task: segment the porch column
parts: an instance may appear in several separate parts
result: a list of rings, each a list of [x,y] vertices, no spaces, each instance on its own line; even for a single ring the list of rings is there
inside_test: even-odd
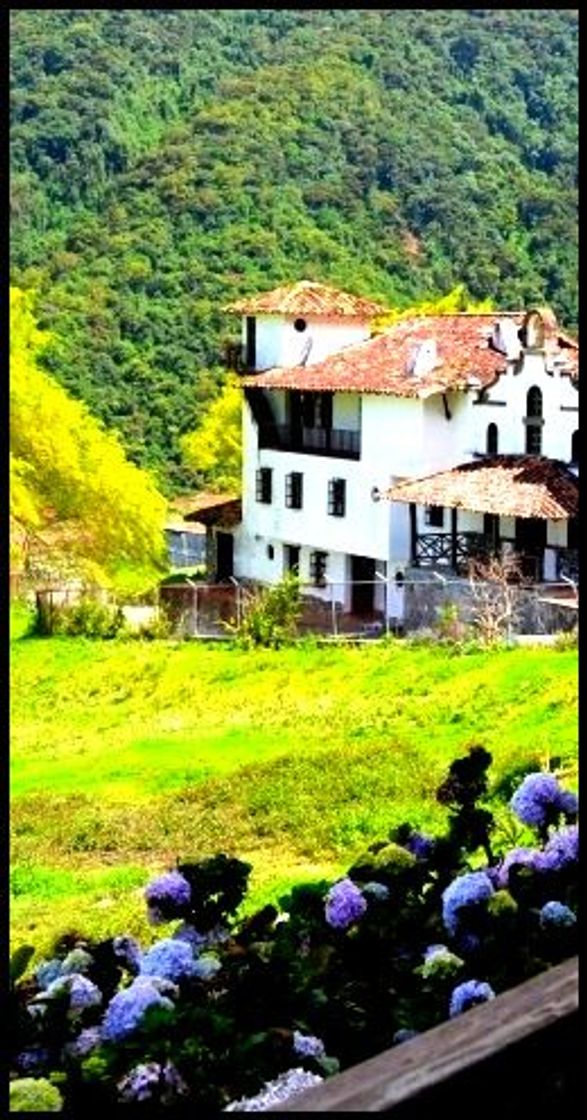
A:
[[[417,508],[415,503],[409,502],[410,526],[410,545],[411,565],[418,566],[417,553]]]
[[[456,572],[457,566],[457,508],[452,506],[451,511],[451,566]]]

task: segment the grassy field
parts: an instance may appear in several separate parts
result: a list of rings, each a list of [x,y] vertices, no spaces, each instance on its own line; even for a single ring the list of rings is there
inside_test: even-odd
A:
[[[442,828],[446,813],[434,802],[434,792],[450,761],[475,741],[492,752],[494,783],[530,763],[539,765],[556,754],[574,780],[577,755],[577,652],[548,649],[518,649],[447,656],[447,649],[407,645],[399,641],[344,648],[306,646],[278,651],[246,651],[215,645],[20,638],[16,628],[11,645],[11,693],[12,943],[27,941],[44,951],[53,937],[71,926],[100,937],[126,930],[148,940],[155,935],[145,922],[142,890],[146,879],[181,857],[202,857],[222,850],[252,863],[250,903],[256,905],[302,879],[331,877],[341,872],[366,845],[405,819],[435,832]]]

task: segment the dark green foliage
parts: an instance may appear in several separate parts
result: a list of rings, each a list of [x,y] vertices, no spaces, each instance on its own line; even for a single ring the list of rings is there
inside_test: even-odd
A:
[[[181,461],[179,437],[194,428],[222,381],[224,347],[238,332],[238,323],[219,309],[231,299],[304,277],[326,281],[401,307],[446,292],[462,281],[472,298],[490,298],[501,308],[549,301],[568,329],[576,325],[577,14],[570,10],[128,9],[12,11],[11,238],[13,280],[36,290],[42,321],[60,336],[45,360],[51,372],[110,426],[120,430],[132,459],[155,469],[170,489],[195,483]]]
[[[204,932],[227,920],[236,910],[246,894],[251,865],[222,853],[212,858],[194,863],[178,863],[178,869],[191,886],[191,904],[185,916],[199,931]]]
[[[56,634],[101,639],[113,639],[124,627],[124,617],[121,609],[103,604],[91,598],[83,598],[79,602],[62,606],[52,606],[48,612],[46,608],[38,611],[35,631],[37,635],[48,636]]]
[[[273,648],[277,648],[292,641],[297,633],[297,624],[302,611],[300,581],[294,573],[288,572],[277,584],[247,595],[242,610],[242,617],[237,621],[226,625],[229,632],[234,634],[239,644],[245,648],[261,646]]]

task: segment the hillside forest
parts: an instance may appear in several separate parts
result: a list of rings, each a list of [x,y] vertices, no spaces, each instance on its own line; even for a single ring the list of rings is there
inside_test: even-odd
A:
[[[221,308],[231,300],[305,277],[333,284],[400,309],[462,287],[464,298],[507,309],[548,302],[568,331],[577,326],[577,12],[570,10],[69,9],[20,9],[11,12],[11,281],[31,297],[35,321],[51,340],[39,360],[46,372],[120,438],[131,461],[148,469],[167,496],[198,484],[199,477],[182,453],[182,438],[195,429],[226,382],[225,351],[240,324]]]

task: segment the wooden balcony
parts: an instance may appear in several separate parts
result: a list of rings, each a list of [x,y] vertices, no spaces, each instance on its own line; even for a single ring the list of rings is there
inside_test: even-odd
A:
[[[332,428],[312,428],[304,427],[296,428],[286,424],[260,424],[259,429],[259,448],[294,452],[298,453],[354,460],[359,460],[361,455],[361,431]]]
[[[416,566],[425,566],[448,565],[457,572],[463,572],[467,570],[468,563],[473,559],[486,560],[491,553],[491,544],[483,533],[470,531],[460,531],[454,534],[450,533],[429,533],[417,535],[415,541],[415,553],[413,560]]]
[[[399,1120],[419,1120],[423,1117],[469,1117],[476,1114],[510,1120],[532,1117],[573,1115],[580,1093],[579,1063],[578,962],[576,957],[543,972],[490,1001],[355,1066],[273,1108],[277,1112],[379,1112],[393,1114]]]

